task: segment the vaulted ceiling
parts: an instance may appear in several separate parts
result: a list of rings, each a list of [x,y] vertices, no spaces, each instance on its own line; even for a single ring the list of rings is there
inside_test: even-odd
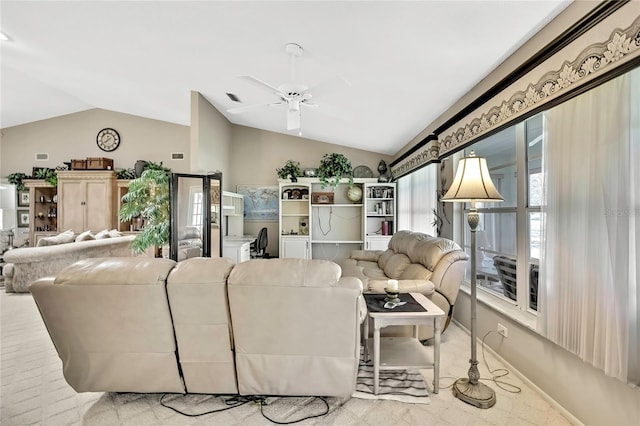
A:
[[[219,1],[179,2],[158,1],[54,2],[1,1],[0,6],[0,29],[10,40],[1,42],[0,129],[93,108],[101,108],[186,125],[190,124],[190,91],[198,91],[233,123],[363,149],[393,155],[569,4],[567,0],[547,1],[456,1],[372,2],[350,1],[327,2]],[[226,109],[281,102],[280,98],[263,86],[238,76],[249,75],[276,87],[293,81],[291,56],[284,51],[287,42],[301,45],[304,53],[295,59],[296,91],[308,89],[318,107],[300,107],[300,129],[287,130],[287,106],[264,106],[233,115]],[[240,102],[233,101],[226,93],[234,94]]]

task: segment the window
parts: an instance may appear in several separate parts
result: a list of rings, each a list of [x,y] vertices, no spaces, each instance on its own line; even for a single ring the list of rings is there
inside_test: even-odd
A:
[[[203,194],[201,190],[196,191],[191,191],[190,202],[191,211],[190,213],[191,221],[190,225],[193,226],[201,227],[203,223],[203,209],[202,205],[203,201]]]
[[[500,203],[477,203],[480,220],[477,230],[477,254],[476,281],[480,290],[506,301],[524,310],[536,310],[537,278],[539,263],[541,226],[542,174],[542,115],[540,114],[479,141],[465,150],[465,156],[473,150],[478,156],[485,157],[493,182],[505,201]],[[463,226],[464,232],[463,243],[465,251],[470,254],[470,227]],[[466,203],[464,217],[465,225],[470,205]],[[470,280],[470,271],[468,267],[466,279]],[[520,266],[519,259],[527,259]]]
[[[399,230],[403,229],[421,232],[434,236],[437,234],[435,224],[435,216],[434,212],[437,208],[437,179],[437,164],[431,164],[400,178],[397,185],[398,203],[397,217]]]

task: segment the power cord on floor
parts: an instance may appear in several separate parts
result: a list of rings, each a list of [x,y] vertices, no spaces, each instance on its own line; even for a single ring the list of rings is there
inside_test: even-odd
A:
[[[179,414],[190,417],[197,417],[214,413],[220,412],[239,407],[251,402],[259,404],[261,413],[264,418],[276,424],[285,425],[298,423],[305,420],[324,416],[329,413],[329,404],[325,397],[314,397],[316,399],[322,401],[325,407],[324,412],[317,414],[307,416],[297,420],[289,421],[280,421],[272,419],[264,413],[264,406],[269,404],[267,397],[263,396],[239,396],[241,395],[232,396],[224,400],[226,407],[218,409],[206,411],[201,413],[187,413],[180,410],[165,403],[164,399],[167,394],[165,392],[160,399],[160,404],[165,407],[170,409]]]
[[[494,330],[489,330],[483,337],[481,341],[481,348],[483,363],[492,376],[489,378],[480,378],[480,380],[493,381],[496,386],[507,392],[514,393],[519,393],[523,390],[517,386],[499,379],[507,376],[511,372],[504,368],[491,369],[486,359],[485,350],[485,340],[488,335],[492,333],[499,334]],[[458,378],[450,376],[440,376],[440,380],[445,379],[453,379],[454,381],[450,384],[446,386],[440,386],[440,389],[450,389]]]
[[[484,343],[485,339],[489,334],[494,333],[498,334],[498,332],[494,330],[490,330],[483,336],[481,348],[482,348],[482,355],[483,361],[487,369],[492,376],[490,379],[480,379],[483,380],[490,380],[494,382],[496,386],[508,392],[513,393],[519,393],[523,390],[517,386],[512,384],[498,379],[505,377],[511,372],[505,368],[498,368],[493,370],[490,368],[485,355],[485,345]]]

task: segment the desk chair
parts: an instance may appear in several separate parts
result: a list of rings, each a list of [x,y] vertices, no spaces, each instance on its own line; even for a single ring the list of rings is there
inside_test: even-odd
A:
[[[250,253],[251,258],[268,258],[268,253],[265,252],[268,242],[267,228],[263,227],[259,232],[257,237],[255,241],[251,243],[251,255]]]
[[[503,288],[504,295],[513,300],[517,300],[516,297],[516,260],[505,256],[497,255],[493,257],[494,265],[501,281]]]

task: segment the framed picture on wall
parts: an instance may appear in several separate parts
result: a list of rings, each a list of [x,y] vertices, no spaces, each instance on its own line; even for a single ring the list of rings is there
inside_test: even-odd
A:
[[[18,206],[29,207],[30,197],[29,191],[20,191],[18,194]]]
[[[29,227],[30,218],[29,211],[30,210],[17,210],[18,227]]]
[[[237,185],[237,193],[243,195],[244,203],[244,220],[249,221],[277,221],[279,216],[279,197],[277,185]]]

